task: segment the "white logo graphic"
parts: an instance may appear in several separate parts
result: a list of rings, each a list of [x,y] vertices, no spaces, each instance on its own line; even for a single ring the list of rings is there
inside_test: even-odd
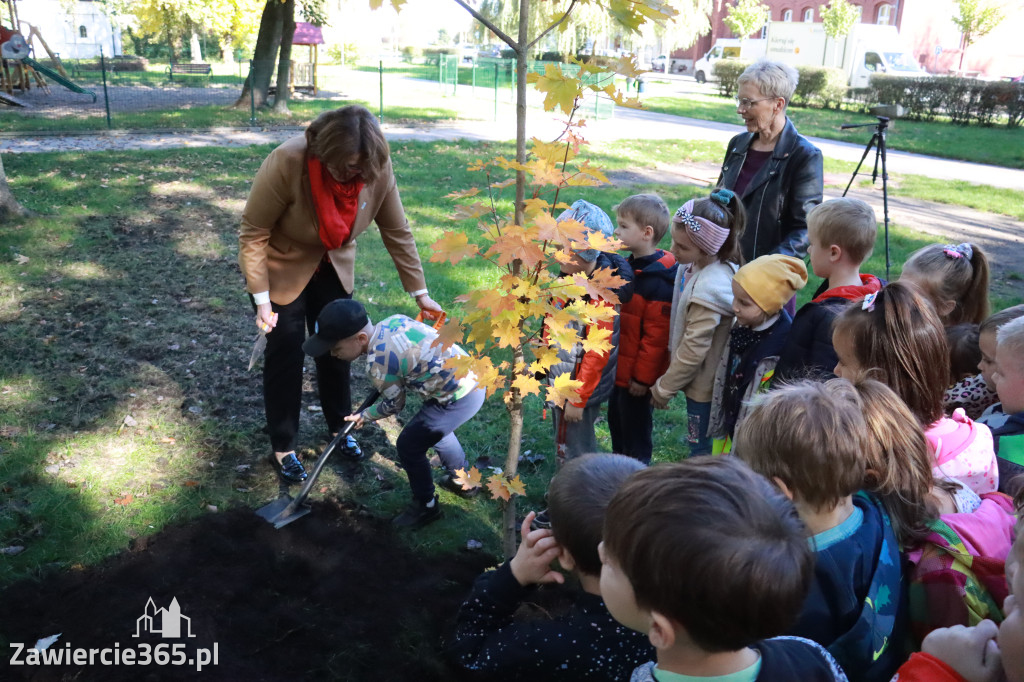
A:
[[[165,638],[178,638],[183,636],[191,638],[196,637],[191,631],[191,619],[181,614],[181,610],[176,598],[173,598],[168,608],[157,609],[151,596],[144,609],[144,614],[137,619],[137,629],[133,637],[140,637],[140,633],[147,632],[160,635]],[[182,636],[182,622],[184,622],[184,630],[186,634]]]

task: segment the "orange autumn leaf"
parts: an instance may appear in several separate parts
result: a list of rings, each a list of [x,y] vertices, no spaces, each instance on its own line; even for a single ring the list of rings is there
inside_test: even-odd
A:
[[[453,480],[466,490],[482,487],[482,476],[480,471],[474,466],[467,471],[462,468],[455,470],[455,476]]]
[[[476,196],[480,191],[478,188],[474,187],[466,190],[460,190],[454,191],[445,196],[445,198],[449,198],[456,199],[469,197]]]
[[[195,480],[187,480],[182,484],[186,487],[194,487],[200,484]]]
[[[463,259],[477,254],[479,250],[475,244],[470,244],[466,235],[460,232],[446,231],[442,237],[432,245],[434,252],[430,258],[430,262],[450,262],[453,266]]]
[[[491,495],[492,499],[501,499],[507,502],[511,499],[511,494],[507,487],[506,487],[504,479],[500,476],[492,476],[486,486]]]
[[[175,438],[171,437],[162,437],[159,442],[161,443],[168,444],[173,444],[176,442]]]
[[[130,493],[115,499],[114,503],[121,506],[126,506],[130,504],[134,499],[134,495]]]
[[[462,328],[460,322],[454,318],[448,318],[447,322],[438,331],[438,337],[432,342],[431,347],[440,346],[443,350],[462,341]]]

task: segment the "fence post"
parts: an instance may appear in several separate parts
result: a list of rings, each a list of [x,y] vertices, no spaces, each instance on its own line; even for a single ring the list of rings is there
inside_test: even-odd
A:
[[[249,73],[250,91],[250,126],[256,126],[255,105],[254,93],[253,70],[253,60],[249,59],[250,69]]]
[[[383,124],[383,63],[381,59],[379,62],[379,121]]]
[[[494,68],[494,120],[497,121],[498,113],[498,93],[499,63],[495,61]]]
[[[102,47],[100,49],[100,62],[105,105],[106,119],[108,130],[112,128],[112,124],[111,117],[107,84],[105,65],[105,60]]]

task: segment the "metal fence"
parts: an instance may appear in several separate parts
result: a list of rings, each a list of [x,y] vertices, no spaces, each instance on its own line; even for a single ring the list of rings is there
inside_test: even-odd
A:
[[[0,134],[69,133],[108,130],[208,129],[214,127],[301,125],[323,112],[350,103],[362,103],[385,120],[422,120],[456,118],[498,118],[499,107],[515,103],[515,60],[479,58],[467,63],[446,54],[433,60],[409,63],[390,58],[354,66],[293,62],[290,87],[289,114],[279,114],[258,105],[257,99],[243,95],[243,84],[254,65],[252,61],[234,64],[190,65],[151,64],[122,58],[85,60],[27,60],[0,82]],[[611,117],[615,105],[607,97],[590,95],[582,105],[587,117]],[[531,62],[530,69],[543,74],[545,62]],[[573,65],[560,64],[569,73]]]

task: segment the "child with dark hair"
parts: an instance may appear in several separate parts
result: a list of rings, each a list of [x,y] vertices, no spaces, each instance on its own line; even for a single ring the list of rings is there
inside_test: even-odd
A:
[[[900,277],[900,281],[909,281],[918,286],[932,303],[945,327],[966,322],[979,324],[989,316],[989,267],[987,257],[979,246],[969,243],[954,244],[932,244],[914,252],[905,263]]]
[[[454,638],[448,647],[449,656],[460,669],[488,679],[513,680],[571,680],[614,681],[627,679],[631,670],[654,654],[646,638],[619,625],[610,615],[601,598],[599,587],[601,565],[598,550],[607,505],[618,488],[631,475],[644,467],[639,461],[622,455],[590,454],[568,461],[551,481],[547,498],[551,529],[530,530],[535,514],[528,514],[522,525],[522,541],[514,558],[496,570],[481,574],[459,612]],[[581,589],[568,613],[552,619],[516,620],[515,611],[533,594],[537,586],[552,583],[562,584],[566,577],[549,566],[554,559],[579,578]]]
[[[979,495],[996,490],[998,486],[998,471],[989,428],[970,419],[959,409],[949,418],[943,412],[942,399],[948,384],[949,353],[944,329],[934,308],[914,284],[897,281],[845,309],[834,324],[833,343],[839,360],[834,373],[851,381],[863,376],[877,378],[895,391],[911,410],[924,430],[934,452],[934,476],[939,479],[948,478],[961,481]]]
[[[813,575],[814,558],[795,508],[772,484],[733,457],[696,457],[678,463],[659,465],[633,475],[618,491],[607,509],[601,553],[601,591],[608,609],[619,622],[646,635],[657,651],[657,659],[634,670],[632,682],[677,679],[674,675],[755,681],[831,682],[848,679],[827,651],[812,641],[795,637],[781,637],[798,616]]]
[[[640,194],[628,197],[615,207],[617,224],[616,235],[630,254],[628,260],[635,276],[633,297],[620,309],[620,337],[617,372],[608,407],[609,430],[614,451],[649,463],[652,456],[653,407],[650,400],[650,388],[669,366],[669,330],[673,284],[678,266],[673,255],[657,248],[670,226],[670,213],[664,201],[656,194]]]
[[[807,273],[803,260],[790,256],[773,254],[762,256],[739,268],[732,282],[735,323],[730,333],[729,344],[721,359],[715,377],[709,432],[713,440],[713,454],[729,453],[731,441],[736,427],[744,417],[755,395],[768,389],[777,363],[789,337],[792,319],[784,307],[807,282]]]
[[[731,282],[741,260],[739,241],[745,227],[746,213],[742,203],[731,190],[717,189],[709,197],[689,201],[677,210],[672,221],[672,254],[679,264],[674,285],[669,342],[670,366],[651,388],[651,401],[655,408],[666,409],[674,396],[681,390],[686,396],[689,455],[711,454],[711,440],[708,432],[715,374],[719,360],[726,346],[733,319]]]
[[[758,473],[775,483],[794,504],[812,536],[809,542],[816,554],[814,580],[799,617],[787,633],[811,639],[826,647],[852,679],[874,682],[887,682],[904,659],[903,642],[906,631],[906,609],[898,541],[885,509],[867,495],[857,494],[865,482],[866,425],[857,402],[824,384],[802,381],[771,392],[755,405],[736,433],[734,453]]]
[[[962,323],[945,328],[950,356],[950,385],[943,396],[943,408],[946,413],[951,413],[958,408],[962,408],[970,419],[978,419],[985,410],[997,401],[995,392],[986,382],[978,368],[982,360],[982,353],[980,345],[980,325],[973,323]]]

